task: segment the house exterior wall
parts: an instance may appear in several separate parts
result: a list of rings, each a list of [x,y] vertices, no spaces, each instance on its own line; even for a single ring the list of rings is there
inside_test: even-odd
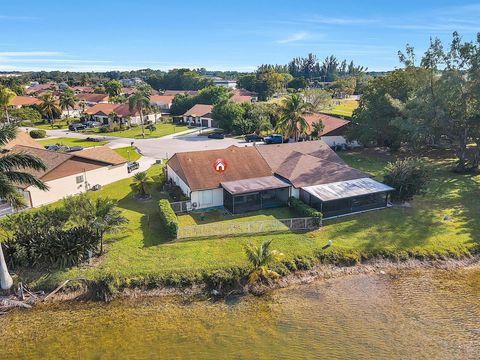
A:
[[[188,197],[190,197],[190,193],[191,191],[187,184],[179,177],[171,167],[167,165],[167,180],[171,180],[174,183],[181,188],[182,192]]]
[[[42,191],[34,187],[30,187],[26,189],[30,194],[32,208],[57,201],[67,196],[83,193],[89,188],[97,184],[102,185],[102,186],[125,178],[127,173],[127,163],[115,166],[107,166],[103,167],[83,173],[79,173],[62,178],[53,180],[46,182],[49,187],[49,191]],[[83,175],[83,179],[77,183],[77,177],[79,177]]]
[[[349,142],[348,142],[344,136],[338,135],[336,136],[322,136],[321,139],[323,141],[330,147],[347,145],[350,146],[354,147],[358,147],[360,146],[358,142],[357,141]]]
[[[194,209],[202,209],[216,207],[223,206],[223,188],[217,188],[215,189],[204,190],[198,191],[192,191],[191,196],[191,204],[196,203],[197,205]]]
[[[192,126],[202,126],[203,121],[201,120],[205,120],[207,122],[207,126],[205,127],[213,127],[213,121],[211,118],[205,117],[198,117],[184,116],[183,118],[183,122]]]

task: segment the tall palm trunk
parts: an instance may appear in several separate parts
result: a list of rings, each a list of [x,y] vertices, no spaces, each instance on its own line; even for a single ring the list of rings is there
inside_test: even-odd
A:
[[[144,120],[143,119],[143,110],[141,106],[139,109],[141,121],[142,138],[144,139],[145,137]]]
[[[10,120],[8,110],[8,106],[5,106],[4,109],[6,116],[6,118],[7,124],[10,124]]]
[[[1,289],[6,290],[7,290],[11,288],[13,284],[13,280],[8,271],[3,252],[1,244],[0,245],[0,285]]]

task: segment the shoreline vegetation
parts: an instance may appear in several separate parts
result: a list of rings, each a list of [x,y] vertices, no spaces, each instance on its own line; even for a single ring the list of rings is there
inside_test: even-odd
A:
[[[134,199],[131,187],[132,179],[124,179],[88,196],[109,196],[118,201],[119,207],[130,221],[126,233],[108,238],[106,243],[107,253],[88,264],[68,269],[42,270],[12,269],[21,282],[31,290],[51,291],[67,280],[82,279],[76,282],[72,281],[55,297],[69,299],[73,298],[107,300],[127,294],[137,296],[141,293],[195,293],[195,289],[208,296],[224,296],[244,288],[250,270],[243,247],[248,241],[256,245],[272,238],[272,248],[286,255],[271,268],[282,276],[278,281],[263,286],[266,290],[317,276],[321,277],[333,273],[348,274],[357,272],[406,267],[413,265],[433,267],[449,264],[453,266],[469,266],[479,262],[480,246],[480,224],[474,220],[480,210],[478,199],[480,175],[462,175],[451,172],[455,160],[444,154],[440,157],[430,153],[425,159],[432,176],[425,195],[416,197],[411,203],[411,207],[393,208],[326,221],[320,230],[305,232],[291,232],[202,239],[169,240],[158,216],[158,201],[166,196],[155,189],[151,189],[152,200],[139,202]],[[347,163],[380,179],[386,163],[398,157],[381,150],[366,149],[360,151],[342,152],[338,153]],[[147,172],[156,182],[162,177],[162,167],[156,164]],[[258,286],[251,292],[262,293],[262,286]],[[327,249],[321,249],[332,239],[333,245]]]

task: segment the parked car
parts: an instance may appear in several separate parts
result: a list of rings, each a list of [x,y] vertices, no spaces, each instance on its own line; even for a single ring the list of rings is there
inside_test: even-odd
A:
[[[246,142],[252,142],[263,141],[264,139],[264,138],[254,133],[253,134],[249,134],[245,136],[245,138]]]
[[[97,137],[87,137],[85,140],[89,142],[100,142],[104,140],[104,139]]]
[[[283,140],[283,136],[278,134],[273,134],[269,136],[264,138],[265,145],[266,144],[280,144],[284,142]]]
[[[59,145],[49,144],[50,145],[46,145],[43,147],[47,150],[52,151],[57,151],[61,150],[61,147]]]
[[[215,132],[210,134],[209,133],[208,138],[215,139],[224,139],[225,137],[224,133],[219,132]]]
[[[93,128],[101,126],[102,124],[99,122],[91,120],[87,121],[86,120],[83,124],[88,128]]]
[[[139,163],[137,162],[129,162],[127,165],[127,169],[128,173],[130,173],[135,170],[138,169],[139,169]]]
[[[79,123],[74,123],[76,124],[70,124],[68,127],[69,130],[72,131],[76,131],[85,130],[86,128],[87,127],[83,124]]]
[[[81,146],[65,146],[61,148],[62,151],[67,152],[73,152],[83,150],[83,147]]]

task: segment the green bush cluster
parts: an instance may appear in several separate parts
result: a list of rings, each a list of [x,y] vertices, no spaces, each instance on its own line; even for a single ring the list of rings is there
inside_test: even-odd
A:
[[[323,217],[322,213],[313,208],[306,204],[302,201],[294,197],[290,197],[289,200],[289,204],[292,209],[296,212],[302,216],[306,217],[310,217],[316,219],[316,224],[317,226],[321,226],[322,218]]]
[[[38,129],[36,130],[31,130],[30,132],[30,136],[35,139],[44,138],[46,137],[46,131],[44,130]]]
[[[167,231],[167,233],[170,237],[175,238],[177,237],[178,229],[179,228],[178,219],[171,206],[168,200],[162,198],[159,202],[159,211],[161,219]]]

